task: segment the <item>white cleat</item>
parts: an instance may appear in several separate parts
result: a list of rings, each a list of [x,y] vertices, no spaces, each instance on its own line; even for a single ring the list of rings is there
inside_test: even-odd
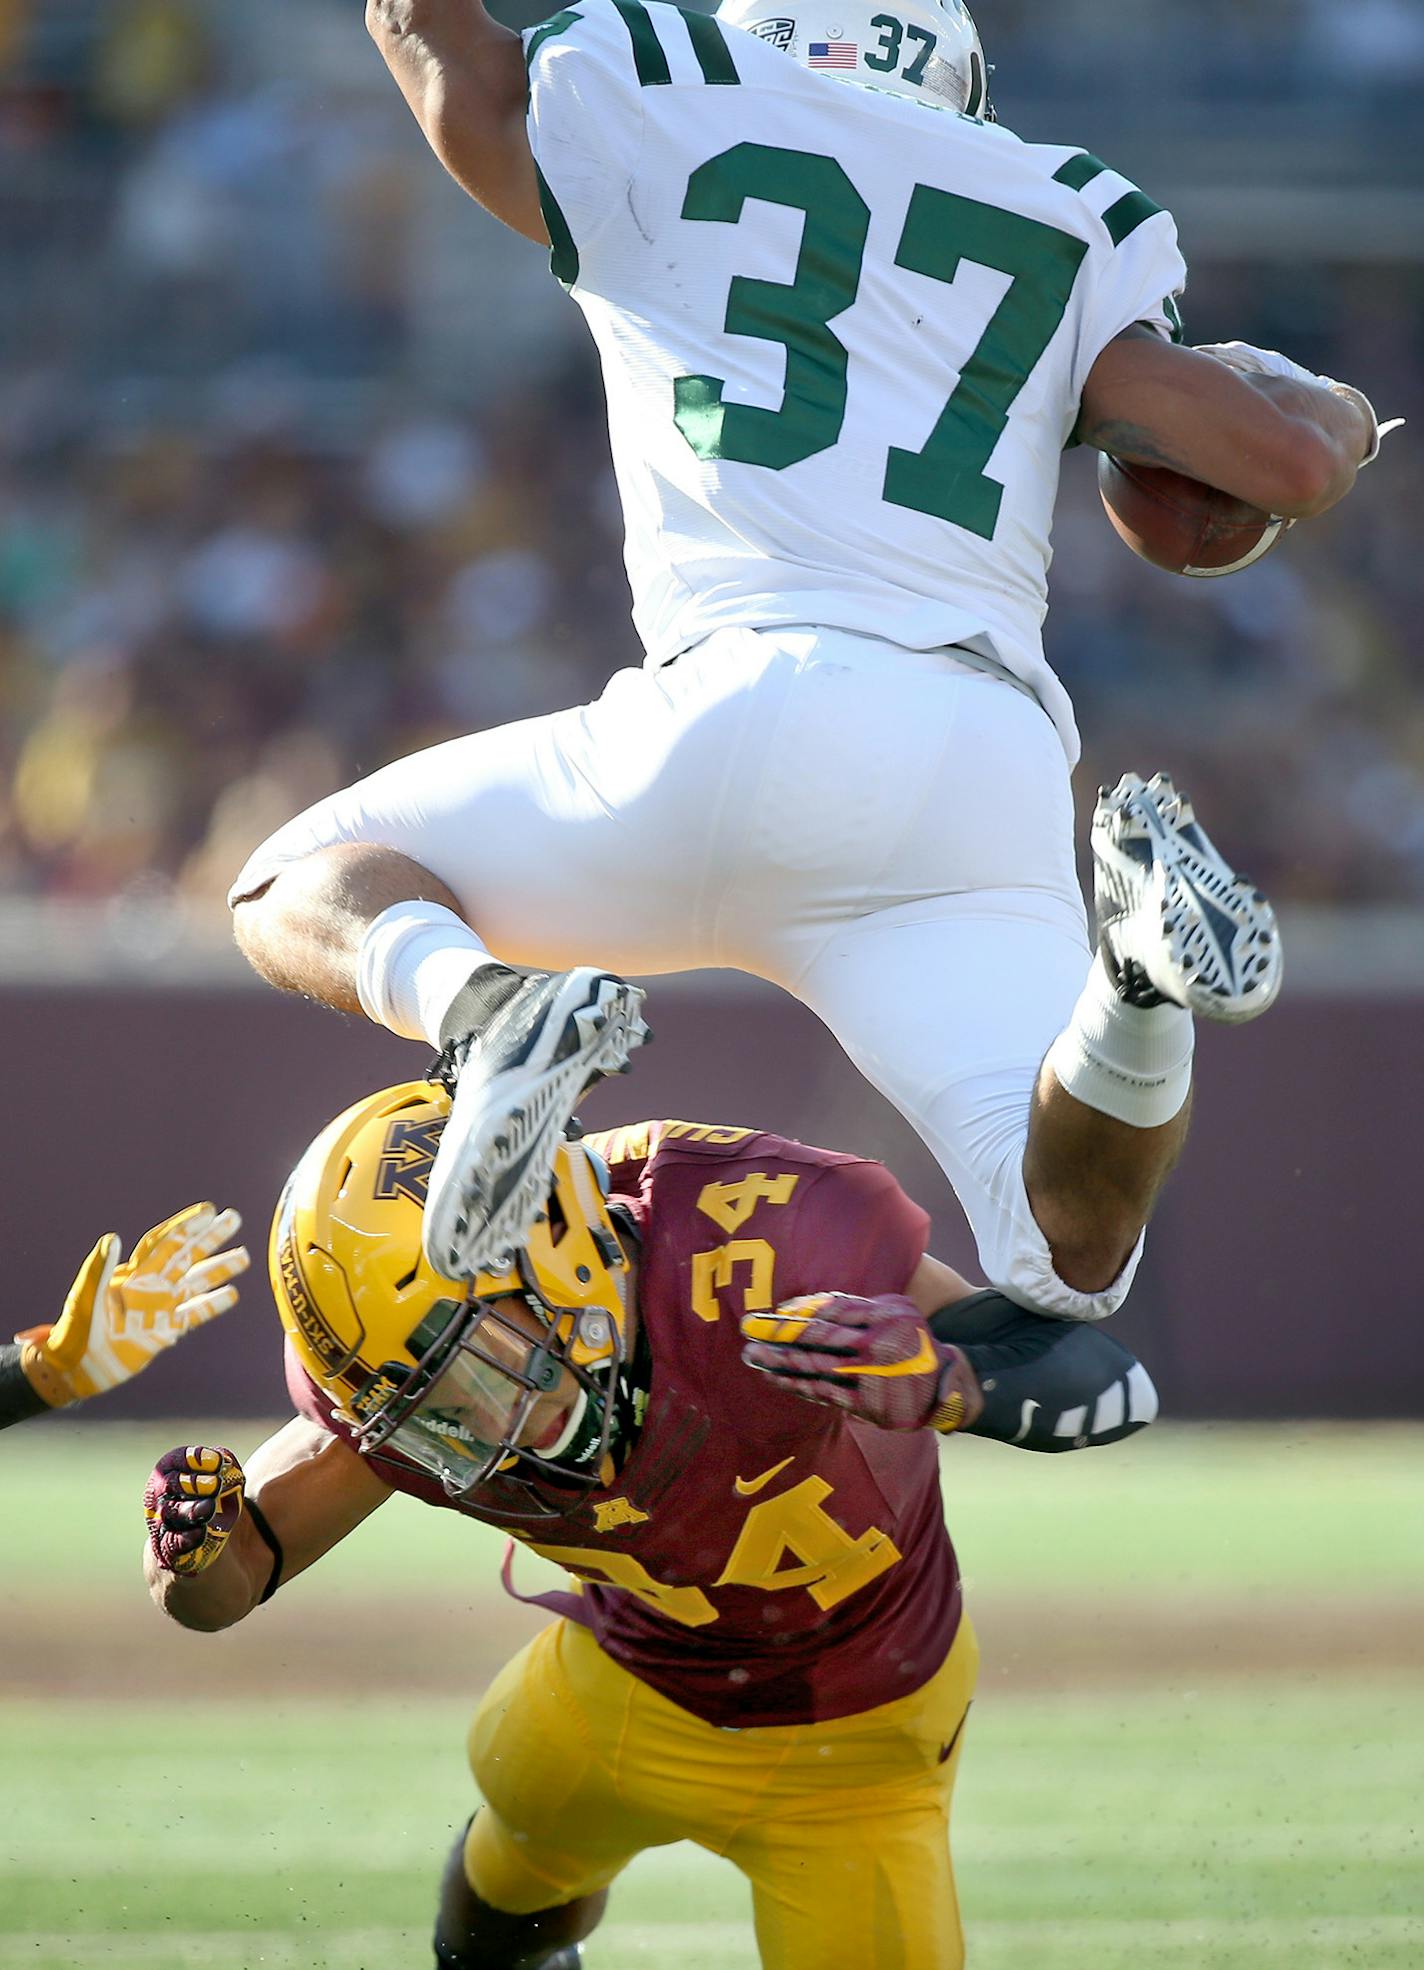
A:
[[[422,1235],[427,1260],[443,1277],[466,1281],[482,1271],[502,1270],[548,1200],[557,1150],[578,1101],[593,1081],[626,1068],[631,1052],[650,1036],[640,1012],[644,991],[598,969],[582,967],[562,974],[530,976],[465,1047],[451,1106],[429,1180]]]
[[[1128,773],[1111,793],[1101,790],[1091,832],[1100,945],[1125,997],[1150,1004],[1154,997],[1175,1002],[1200,1017],[1224,1023],[1244,1023],[1266,1011],[1278,996],[1283,976],[1281,942],[1274,913],[1264,894],[1229,868],[1197,821],[1190,803],[1162,773],[1147,781]]]

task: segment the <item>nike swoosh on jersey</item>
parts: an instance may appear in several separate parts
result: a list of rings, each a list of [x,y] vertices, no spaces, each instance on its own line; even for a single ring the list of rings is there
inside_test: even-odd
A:
[[[734,1477],[734,1489],[739,1496],[746,1497],[751,1496],[761,1489],[776,1475],[783,1470],[795,1460],[793,1454],[750,1481]]]
[[[834,1372],[841,1375],[854,1375],[860,1377],[895,1377],[924,1372],[939,1365],[939,1359],[928,1333],[922,1333],[919,1350],[910,1360],[885,1365],[865,1366],[857,1364],[838,1364]]]

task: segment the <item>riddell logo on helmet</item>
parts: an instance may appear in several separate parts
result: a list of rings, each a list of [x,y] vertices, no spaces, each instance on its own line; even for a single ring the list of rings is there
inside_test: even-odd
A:
[[[792,17],[773,17],[750,25],[747,31],[785,52],[790,52],[795,35],[796,23]]]

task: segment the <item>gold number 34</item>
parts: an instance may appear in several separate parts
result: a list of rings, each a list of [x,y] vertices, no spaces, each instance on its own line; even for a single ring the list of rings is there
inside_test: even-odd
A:
[[[769,1592],[805,1589],[821,1609],[831,1609],[899,1562],[901,1555],[887,1533],[873,1527],[853,1538],[822,1507],[833,1488],[820,1476],[811,1476],[778,1496],[757,1502],[749,1511],[717,1585],[759,1588]],[[718,1610],[699,1587],[672,1585],[655,1580],[633,1555],[610,1550],[536,1546],[532,1549],[584,1578],[624,1588],[673,1621],[695,1629],[718,1619]]]

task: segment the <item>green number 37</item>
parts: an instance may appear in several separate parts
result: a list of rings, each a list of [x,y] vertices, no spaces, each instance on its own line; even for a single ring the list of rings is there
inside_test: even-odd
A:
[[[827,156],[743,142],[713,158],[692,173],[681,212],[684,220],[737,223],[749,198],[802,210],[804,226],[794,279],[786,284],[733,276],[724,323],[726,333],[776,342],[787,350],[783,403],[775,410],[724,401],[725,379],[688,375],[674,380],[675,424],[698,457],[782,470],[834,446],[847,410],[848,354],[830,324],[856,301],[869,225],[869,209],[840,164]],[[913,188],[894,264],[935,281],[951,283],[965,262],[1007,274],[1010,282],[919,452],[890,447],[882,492],[888,503],[935,516],[989,540],[995,533],[1004,487],[985,472],[1015,401],[1062,321],[1087,243],[1048,224],[921,183]]]
[[[898,70],[904,41],[908,38],[914,50],[912,58],[900,72],[905,80],[918,85],[922,83],[927,60],[937,44],[937,36],[931,31],[913,23],[905,23],[890,14],[881,13],[871,18],[870,27],[880,30],[880,40],[875,50],[866,50],[864,58],[868,68],[885,73]]]

